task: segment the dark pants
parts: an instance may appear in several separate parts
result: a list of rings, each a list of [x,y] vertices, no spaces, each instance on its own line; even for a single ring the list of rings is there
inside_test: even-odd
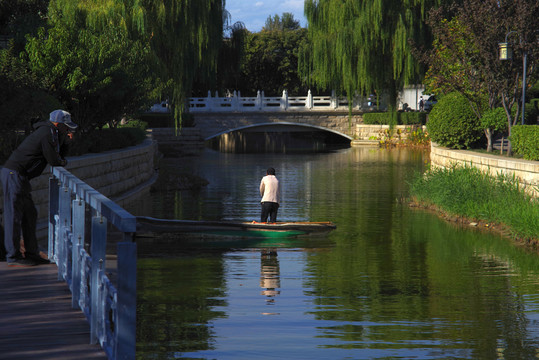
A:
[[[267,222],[268,216],[270,217],[270,222],[275,223],[277,220],[277,214],[279,206],[279,204],[274,202],[262,202],[261,205],[261,222]]]
[[[36,234],[37,211],[34,204],[31,194],[31,186],[28,178],[13,170],[2,168],[0,175],[3,187],[4,199],[4,240],[5,248],[7,253],[6,258],[8,262],[21,258],[20,244],[21,232],[24,240],[25,251],[27,255],[39,255]]]

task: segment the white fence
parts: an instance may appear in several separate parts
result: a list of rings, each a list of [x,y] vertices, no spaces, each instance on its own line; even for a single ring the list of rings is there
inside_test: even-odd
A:
[[[207,97],[198,97],[190,98],[190,112],[238,112],[261,111],[275,112],[288,111],[348,111],[349,105],[349,100],[345,97],[337,97],[334,92],[329,96],[312,96],[310,89],[306,96],[290,97],[285,89],[281,97],[266,97],[263,91],[258,91],[256,97],[242,97],[240,93],[235,91],[229,96],[223,97],[219,97],[217,91],[213,98],[209,90]],[[357,110],[370,111],[379,109],[384,111],[385,107],[377,107],[377,99],[372,95],[368,97],[355,96],[352,100],[352,109]]]

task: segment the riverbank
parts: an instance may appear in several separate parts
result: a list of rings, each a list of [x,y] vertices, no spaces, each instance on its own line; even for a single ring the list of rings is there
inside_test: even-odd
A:
[[[410,189],[411,197],[411,206],[435,211],[439,216],[453,223],[495,231],[511,239],[518,244],[522,244],[537,250],[539,243],[539,201],[528,193],[524,191],[516,177],[500,175],[493,177],[477,168],[469,166],[454,166],[450,168],[431,168],[426,175],[419,175],[413,182]]]

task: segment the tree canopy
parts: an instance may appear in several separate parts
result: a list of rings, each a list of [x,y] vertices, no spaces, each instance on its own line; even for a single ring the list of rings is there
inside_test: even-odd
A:
[[[157,70],[163,84],[170,84],[170,93],[166,94],[178,120],[181,116],[185,102],[190,93],[195,76],[203,78],[209,76],[216,69],[218,52],[221,45],[224,17],[224,0],[90,0],[82,2],[75,0],[52,0],[51,5],[69,21],[75,21],[82,11],[86,14],[86,27],[103,33],[112,24],[126,30],[129,39],[149,44],[152,54],[156,59],[159,66]]]
[[[297,30],[301,28],[299,21],[295,19],[292,13],[285,12],[280,17],[277,13],[273,16],[269,16],[266,20],[265,25],[262,29],[262,31],[278,31],[293,30]]]
[[[441,8],[431,12],[429,23],[432,27],[435,37],[433,49],[427,52],[426,60],[430,66],[426,79],[427,86],[432,90],[441,94],[457,91],[465,97],[479,120],[486,111],[502,106],[505,110],[509,129],[517,122],[519,112],[519,100],[521,96],[524,51],[528,53],[527,74],[527,83],[535,83],[538,74],[536,70],[539,54],[539,48],[536,44],[539,34],[535,26],[539,17],[539,4],[534,0],[521,0],[508,2],[495,0],[465,0],[457,7]],[[508,34],[514,54],[514,59],[510,61],[499,60],[498,44],[504,40]],[[487,126],[484,130],[489,141],[488,150],[492,149],[491,140],[493,126]],[[516,103],[517,111],[511,111]]]
[[[298,61],[300,49],[306,46],[307,29],[301,29],[284,31],[279,30],[269,31],[262,31],[258,33],[249,34],[246,41],[245,56],[242,62],[240,82],[238,87],[245,95],[256,96],[257,90],[263,90],[268,95],[273,96],[280,95],[284,89],[291,94],[306,94],[307,90],[298,74]]]
[[[356,91],[366,94],[376,91],[388,91],[391,106],[395,107],[397,93],[404,85],[419,81],[423,73],[422,65],[415,60],[408,42],[411,38],[416,43],[429,44],[431,37],[425,22],[427,12],[430,8],[439,4],[440,0],[393,0],[389,1],[375,0],[305,0],[305,12],[309,25],[309,39],[311,46],[305,50],[302,56],[301,67],[303,74],[308,75],[311,81],[324,88],[331,88],[345,92],[351,97]]]

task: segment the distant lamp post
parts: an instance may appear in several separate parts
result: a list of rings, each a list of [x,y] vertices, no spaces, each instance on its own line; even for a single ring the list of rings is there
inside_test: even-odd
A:
[[[505,43],[499,43],[499,60],[513,60],[513,52],[509,42],[508,41],[508,36],[513,33],[516,33],[516,31],[511,31],[506,34]],[[525,104],[526,82],[526,78],[527,56],[527,52],[528,51],[524,50],[523,55],[523,69],[522,92],[522,109],[521,124],[524,125],[525,123]],[[521,42],[523,41],[519,36]]]

